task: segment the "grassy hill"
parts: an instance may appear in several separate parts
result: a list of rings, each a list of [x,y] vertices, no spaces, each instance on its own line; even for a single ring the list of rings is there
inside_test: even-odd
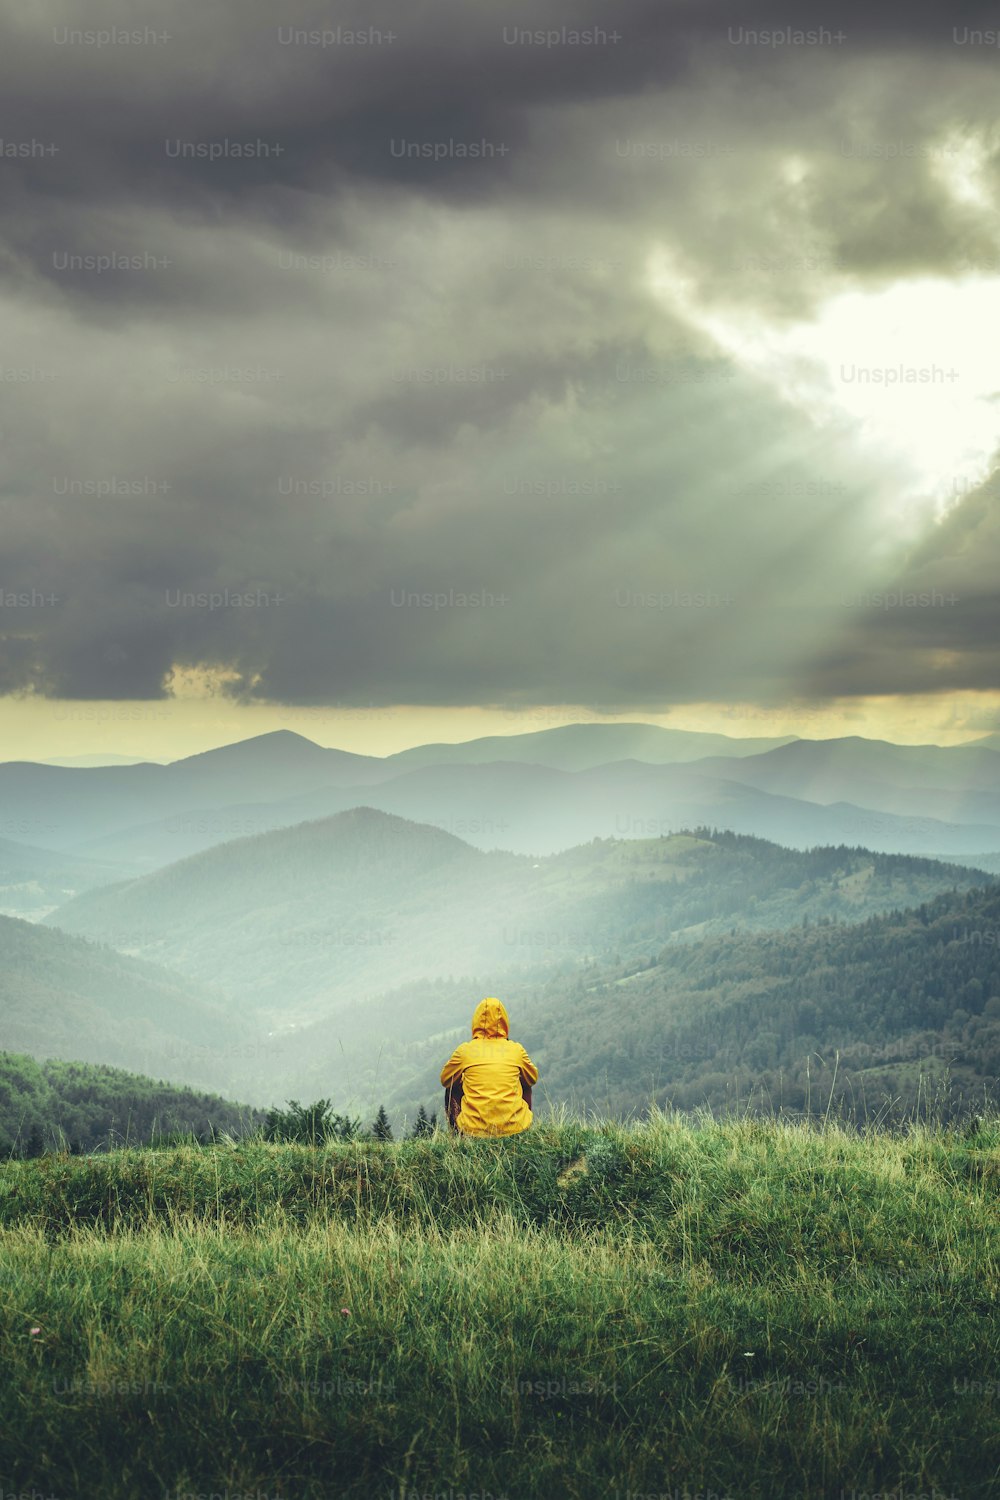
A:
[[[12,1490],[77,1495],[80,1477],[106,1500],[205,1492],[314,1500],[382,1495],[725,1496],[733,1500],[813,1500],[887,1493],[987,1500],[996,1493],[995,1369],[1000,1348],[1000,1123],[990,1119],[965,1135],[920,1125],[897,1137],[751,1121],[697,1122],[661,1115],[642,1128],[556,1123],[506,1141],[430,1140],[311,1148],[256,1144],[11,1164],[0,1179],[0,1327],[7,1377],[0,1385],[0,1472]]]
[[[217,983],[238,998],[240,1010],[257,1007],[274,1022],[304,1022],[347,1005],[360,1014],[359,1000],[426,978],[501,976],[540,970],[606,954],[645,955],[673,937],[743,927],[769,929],[827,916],[856,919],[898,905],[914,904],[944,890],[987,882],[986,874],[908,857],[874,855],[862,849],[787,850],[758,839],[702,831],[662,838],[600,841],[542,859],[474,848],[454,835],[365,807],[327,819],[228,843],[136,880],[87,893],[49,915],[47,923],[175,968],[194,981]]]
[[[113,1068],[63,1061],[38,1062],[29,1056],[0,1051],[0,1160],[14,1153],[36,1155],[61,1145],[86,1152],[126,1141],[141,1145],[176,1131],[200,1137],[223,1131],[238,1134],[261,1123],[264,1114],[207,1094],[200,1094]]]

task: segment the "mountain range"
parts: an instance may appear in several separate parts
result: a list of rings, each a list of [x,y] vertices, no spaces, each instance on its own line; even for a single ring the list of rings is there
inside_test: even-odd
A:
[[[324,748],[290,731],[278,731],[163,765],[151,763],[83,768],[16,762],[0,763],[0,838],[89,861],[90,874],[68,867],[56,880],[75,890],[127,873],[153,870],[223,842],[367,806],[442,828],[481,848],[544,856],[596,837],[648,837],[695,825],[727,828],[801,848],[844,842],[882,851],[970,858],[1000,852],[1000,752],[990,747],[903,746],[857,738],[776,743],[733,739],[719,755],[721,736],[665,730],[655,726],[583,724],[445,746],[420,746],[383,759]]]
[[[774,1033],[789,971],[807,988],[820,928],[861,934],[876,922],[885,953],[903,943],[923,952],[912,914],[929,902],[985,898],[1000,863],[1000,754],[991,742],[954,747],[900,746],[866,739],[742,741],[634,725],[570,725],[454,746],[422,746],[384,759],[328,749],[283,731],[174,761],[83,767],[4,762],[0,774],[0,1047],[37,1056],[107,1063],[261,1102],[316,1089],[367,1109],[389,1088],[397,1104],[416,1098],[414,1073],[465,1029],[473,1001],[485,992],[512,995],[534,1026],[556,1097],[571,1099],[572,1056],[586,1077],[589,1055],[554,1038],[588,994],[605,994],[623,1037],[652,1006],[669,1015],[680,992],[658,978],[683,974],[691,1014],[718,989],[735,1008],[755,994],[770,998],[754,1024],[762,1035]],[[949,1017],[1000,996],[991,971],[967,975],[964,957],[937,977],[945,1008],[935,1021],[914,982],[892,1025],[950,1024]],[[739,1061],[731,1047],[680,1084],[714,1097]],[[891,961],[865,971],[871,1008],[887,1007],[893,984]],[[844,1035],[832,1010],[821,1043]],[[621,1064],[626,1094],[639,1076]]]
[[[471,994],[485,986],[516,985],[610,960],[643,962],[666,946],[735,931],[783,930],[810,921],[857,921],[895,907],[911,907],[944,891],[992,885],[991,877],[972,868],[842,847],[795,851],[746,836],[702,830],[645,840],[600,840],[542,858],[480,850],[442,830],[362,807],[336,816],[221,845],[161,870],[76,897],[45,918],[45,928],[97,942],[175,973],[186,984],[216,988],[218,1006],[271,1040],[324,1019],[335,1019],[341,1044],[372,1053],[373,1038],[431,1035],[449,1020],[412,999],[415,986],[456,980]],[[396,991],[403,1012],[383,999]]]

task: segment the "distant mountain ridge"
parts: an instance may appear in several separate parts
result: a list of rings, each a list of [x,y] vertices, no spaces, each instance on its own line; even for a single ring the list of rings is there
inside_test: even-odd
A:
[[[763,752],[795,740],[794,736],[755,738],[674,729],[639,722],[618,724],[584,723],[562,725],[508,736],[489,736],[455,744],[433,743],[404,750],[386,758],[396,766],[408,769],[426,765],[476,764],[493,761],[517,761],[564,770],[583,770],[621,760],[640,760],[655,764],[688,762],[709,755],[740,757]]]
[[[702,772],[702,762],[668,765],[623,761],[575,772],[517,762],[424,766],[367,786],[325,787],[274,803],[248,803],[176,814],[159,822],[139,825],[77,846],[86,856],[147,867],[167,864],[221,842],[332,815],[362,805],[450,831],[481,848],[547,855],[593,838],[658,836],[694,823],[730,829],[799,848],[844,843],[890,852],[968,857],[1000,847],[1000,821],[966,824],[923,815],[886,813],[838,799],[827,805]]]
[[[158,759],[151,761],[148,757],[107,754],[90,754],[70,757],[46,757],[39,763],[48,765],[79,768],[118,765],[127,765],[147,763],[158,764],[165,764],[165,761]]]
[[[376,786],[427,764],[473,764],[499,759],[571,770],[638,753],[658,764],[689,759],[708,750],[738,756],[759,747],[757,742],[640,725],[565,725],[505,739],[497,737],[449,746],[420,747],[383,758],[322,747],[292,730],[277,730],[163,764],[152,762],[79,767],[20,761],[0,762],[0,837],[43,848],[79,851],[85,846],[176,817],[193,819],[200,813],[218,820],[224,807],[276,803],[306,794]],[[356,795],[323,811],[334,812],[365,800]],[[192,851],[178,848],[168,858]]]
[[[422,746],[381,759],[322,747],[291,731],[276,731],[169,763],[75,768],[8,762],[0,765],[0,838],[148,871],[231,839],[367,806],[456,832],[481,847],[546,855],[594,837],[663,833],[696,823],[731,829],[802,848],[820,844],[855,843],[875,849],[965,857],[1000,849],[1000,754],[991,748],[893,745],[864,739],[751,741],[636,724],[576,724],[443,746]]]
[[[741,760],[736,775],[740,783],[826,805],[844,800],[901,816],[927,816],[941,821],[974,824],[1000,822],[1000,756],[995,749],[974,747],[898,746],[886,742],[849,737],[818,742],[802,740]],[[711,757],[697,764],[707,774],[734,775],[730,761]]]
[[[324,786],[352,784],[393,774],[382,760],[318,746],[301,735],[283,730],[241,741],[163,765],[150,762],[85,768],[64,767],[25,762],[0,762],[0,836],[47,848],[66,849],[152,819],[216,807],[221,803],[269,800]]]

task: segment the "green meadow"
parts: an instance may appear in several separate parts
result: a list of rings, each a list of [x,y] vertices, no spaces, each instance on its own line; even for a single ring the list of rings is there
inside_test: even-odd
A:
[[[303,1146],[254,1140],[11,1161],[0,1167],[0,1492],[61,1500],[204,1496],[308,1500],[330,1497],[577,1497],[763,1500],[864,1500],[864,1496],[986,1498],[1000,1494],[1000,1121],[990,1118],[959,1130],[920,1123],[890,1134],[762,1120],[657,1115],[636,1126],[556,1120],[510,1140],[419,1139]]]

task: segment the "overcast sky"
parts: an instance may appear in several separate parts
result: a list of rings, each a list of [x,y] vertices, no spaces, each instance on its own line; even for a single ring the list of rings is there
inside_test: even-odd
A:
[[[734,732],[862,733],[945,742],[1000,728],[1000,523],[991,473],[1000,436],[1000,53],[996,7],[642,3],[264,5],[256,0],[180,0],[172,5],[0,3],[1,340],[0,345],[0,759],[117,749],[164,758],[285,724],[326,743],[381,752],[414,742],[607,715]]]

